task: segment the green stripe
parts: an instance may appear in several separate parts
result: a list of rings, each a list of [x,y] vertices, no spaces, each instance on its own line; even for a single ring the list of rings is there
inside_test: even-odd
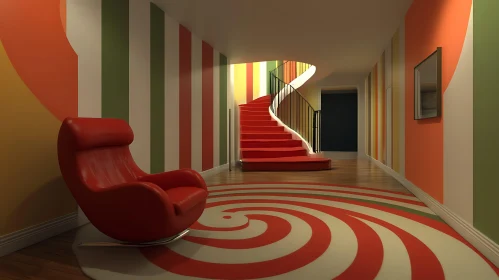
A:
[[[220,165],[228,163],[227,154],[227,119],[228,115],[227,108],[227,86],[228,68],[227,57],[220,53],[220,82],[219,111],[219,119],[220,123],[219,128],[220,138],[219,136]]]
[[[270,94],[271,90],[270,75],[269,73],[276,68],[276,61],[267,61],[267,94]]]
[[[344,197],[340,196],[321,194],[314,194],[303,192],[294,192],[291,194],[296,195],[298,194],[303,195],[337,198],[355,201],[369,203],[387,207],[422,216],[444,223],[442,219],[436,215],[431,214],[401,206],[395,205],[388,203],[374,201],[365,199],[349,198]],[[264,193],[239,193],[237,194],[258,195],[262,195],[283,194],[289,194],[291,193],[279,192],[266,192]],[[223,196],[227,196],[226,194],[224,195],[209,195],[209,198],[219,197]]]
[[[102,0],[101,4],[102,12],[102,71],[102,118],[118,118],[129,121],[129,0]]]
[[[281,66],[284,62],[282,60],[278,60],[280,61],[277,61],[277,66],[275,66],[280,68],[279,69],[278,72],[278,76],[280,80],[284,81],[284,67],[279,67],[279,66]]]
[[[497,14],[499,10],[499,0],[475,0],[473,6],[474,11],[473,24],[473,84],[474,88],[473,99],[473,126],[474,130],[473,143],[473,166],[473,192],[473,223],[475,227],[495,242],[499,244],[499,223],[496,216],[499,215],[499,178],[496,173],[498,164],[499,152],[499,130],[496,123],[499,118],[499,84],[496,79],[499,71],[499,38],[494,32],[499,26],[499,18]]]
[[[150,97],[151,138],[150,136],[151,146],[151,173],[157,173],[165,171],[165,106],[165,16],[163,10],[151,2],[150,7],[150,88],[151,92]]]

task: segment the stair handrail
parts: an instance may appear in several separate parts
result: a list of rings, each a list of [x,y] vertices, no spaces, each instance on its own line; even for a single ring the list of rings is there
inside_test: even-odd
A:
[[[321,110],[315,110],[302,94],[289,83],[286,83],[279,75],[280,69],[283,69],[289,61],[285,62],[269,72],[270,93],[271,97],[270,102],[270,110],[283,124],[300,135],[311,146],[314,153],[320,152],[320,132]],[[297,78],[311,67],[311,64],[303,63],[305,70],[301,73],[297,74]],[[298,115],[292,107],[293,103],[298,109]],[[301,110],[304,105],[306,113],[302,114]]]

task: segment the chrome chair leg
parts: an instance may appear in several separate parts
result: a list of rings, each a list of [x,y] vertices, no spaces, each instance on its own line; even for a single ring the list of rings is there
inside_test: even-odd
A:
[[[187,235],[190,230],[191,229],[187,229],[176,235],[166,238],[154,241],[141,243],[119,242],[121,241],[111,242],[83,242],[78,244],[78,246],[83,247],[145,247],[160,246],[168,244],[176,241]]]

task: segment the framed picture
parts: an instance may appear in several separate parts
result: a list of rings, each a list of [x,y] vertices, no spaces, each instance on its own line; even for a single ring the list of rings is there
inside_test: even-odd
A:
[[[442,98],[441,93],[441,72],[442,51],[440,47],[415,67],[414,70],[414,120],[441,117],[441,102]]]

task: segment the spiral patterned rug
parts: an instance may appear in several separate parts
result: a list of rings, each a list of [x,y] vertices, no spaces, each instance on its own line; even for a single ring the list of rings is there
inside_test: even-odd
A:
[[[476,279],[485,280],[499,279],[499,270],[479,253],[467,242],[413,195],[358,187],[307,183],[254,183],[211,186],[206,210],[187,237],[167,246],[143,248],[72,247],[85,274],[94,279],[112,280],[145,279],[287,279],[352,279],[357,280],[384,279],[405,280]],[[88,224],[78,232],[75,243],[111,240]]]

